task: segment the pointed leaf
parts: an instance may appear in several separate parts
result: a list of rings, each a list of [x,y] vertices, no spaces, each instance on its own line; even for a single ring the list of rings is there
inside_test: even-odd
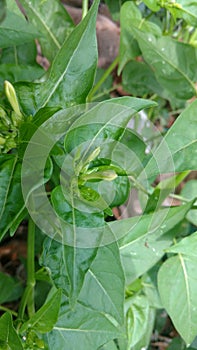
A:
[[[0,336],[0,342],[2,346],[3,349],[22,350],[23,350],[22,342],[21,341],[13,325],[12,320],[10,313],[6,312],[0,319],[0,327],[1,331]]]
[[[168,252],[176,253],[180,253],[194,258],[197,258],[197,232],[195,232],[187,237],[183,238],[180,242],[174,245],[167,249]]]
[[[47,73],[47,79],[44,83],[28,84],[16,83],[16,90],[19,101],[24,113],[29,114],[34,114],[41,108],[48,106],[58,106],[62,108],[75,104],[84,103],[89,92],[92,87],[97,64],[97,50],[95,26],[96,22],[96,17],[99,0],[95,0],[87,16],[83,20],[72,32],[59,51],[53,62],[49,73]],[[26,97],[24,100],[24,94]]]
[[[161,267],[158,276],[158,285],[161,298],[163,305],[171,318],[175,327],[188,346],[189,346],[196,336],[197,332],[197,302],[196,295],[197,291],[196,270],[197,259],[191,256],[180,255],[169,258]],[[184,323],[187,322],[187,325]]]
[[[51,61],[55,56],[61,47],[64,41],[68,36],[72,30],[74,26],[72,21],[69,15],[63,5],[57,0],[52,1],[48,0],[38,2],[37,0],[32,0],[31,2],[27,0],[19,0],[25,10],[27,17],[28,15],[29,22],[34,24],[35,28],[43,35],[39,39],[41,46],[43,55]]]
[[[5,19],[0,25],[0,46],[1,48],[8,47],[16,45],[20,45],[22,41],[22,43],[26,42],[31,41],[37,37],[39,37],[39,33],[34,26],[33,26],[26,21],[26,20],[19,16],[14,13],[7,10],[6,18]]]
[[[113,339],[119,337],[123,336],[122,332],[113,324],[108,316],[102,313],[93,310],[80,304],[77,304],[74,310],[70,310],[67,306],[64,307],[65,311],[62,312],[55,327],[53,331],[47,334],[47,338],[48,342],[50,348],[54,350],[64,349],[75,350],[79,347],[79,343],[81,348],[81,349],[90,350],[97,350],[100,346]]]
[[[21,333],[29,329],[32,329],[41,333],[45,333],[51,331],[57,321],[60,307],[61,299],[61,290],[58,290],[50,299],[50,300],[45,303],[28,321],[23,324],[20,330]]]
[[[124,273],[121,264],[117,243],[113,243],[104,247],[100,247],[98,250],[97,255],[90,268],[86,276],[83,287],[79,296],[79,302],[94,310],[96,310],[102,313],[108,314],[116,320],[119,324],[123,324],[124,320],[123,306],[124,300]],[[96,294],[96,300],[94,299]]]

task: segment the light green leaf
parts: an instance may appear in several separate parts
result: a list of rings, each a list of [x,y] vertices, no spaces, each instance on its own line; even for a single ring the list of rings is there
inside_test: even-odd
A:
[[[197,170],[196,144],[197,146],[197,122],[195,114],[197,106],[197,101],[195,101],[189,105],[177,119],[165,136],[148,163],[139,178],[140,181],[145,177],[149,178],[154,177],[158,174],[169,172],[178,172],[190,170]]]
[[[172,242],[173,238],[177,233],[177,229],[171,230],[180,222],[181,222],[191,206],[191,202],[187,205],[174,208],[167,208],[151,214],[118,221],[110,223],[110,228],[117,239],[122,231],[126,235],[119,241],[121,258],[126,279],[126,283],[127,285],[146,272],[163,256],[167,247],[169,247]]]
[[[7,14],[5,19],[0,25],[0,46],[1,48],[5,48],[11,46],[20,45],[22,41],[22,43],[26,42],[31,41],[37,37],[39,37],[39,32],[30,24],[24,19],[14,13],[7,10]]]
[[[33,84],[29,83],[25,84],[16,84],[16,91],[22,109],[25,114],[34,114],[41,108],[46,106],[63,108],[72,105],[84,103],[89,92],[92,87],[97,64],[97,48],[95,27],[97,10],[99,1],[95,0],[87,16],[83,20],[72,32],[59,51],[53,62],[49,72],[47,72],[47,80],[42,83]],[[24,94],[26,97],[24,100]]]
[[[126,300],[126,309],[128,306],[127,317],[127,325],[128,343],[128,347],[129,349],[138,343],[144,334],[147,328],[147,324],[149,320],[149,304],[148,300],[145,296],[141,295],[138,295]]]
[[[144,333],[140,339],[138,343],[131,347],[131,350],[137,350],[141,349],[142,350],[144,347],[144,349],[148,348],[148,347],[150,343],[151,337],[153,332],[155,321],[155,309],[150,307],[149,310],[149,314],[146,320],[147,321],[146,325],[146,329]]]
[[[50,0],[41,1],[33,0],[31,2],[27,0],[19,0],[25,10],[29,20],[41,34],[39,41],[41,45],[43,55],[52,61],[53,59],[72,30],[74,26],[72,21],[64,6],[57,0],[50,1]]]
[[[196,1],[190,0],[177,0],[174,5],[173,3],[170,4],[166,3],[166,5],[164,2],[164,7],[168,9],[172,13],[175,18],[182,18],[192,26],[196,27],[197,25],[197,12]]]
[[[28,329],[32,329],[41,333],[43,333],[50,332],[53,328],[55,324],[57,321],[60,307],[61,299],[61,290],[58,290],[50,299],[50,300],[45,303],[28,321],[23,324],[20,330],[20,333],[22,333],[28,330]]]
[[[180,255],[169,258],[162,266],[158,275],[158,285],[161,298],[163,305],[168,313],[175,327],[188,346],[189,346],[196,336],[197,332],[197,302],[196,295],[197,291],[196,272],[196,267],[197,261],[196,257],[179,254]]]
[[[196,49],[187,44],[182,43],[168,37],[160,37],[158,38],[149,32],[144,32],[132,26],[132,31],[134,36],[137,40],[145,60],[150,66],[154,70],[156,78],[161,86],[170,92],[174,97],[181,99],[188,99],[196,95],[196,89],[194,84],[196,79],[195,60],[196,62]]]
[[[80,343],[80,350],[97,350],[99,347],[113,339],[119,337],[123,337],[124,335],[111,321],[110,317],[106,314],[95,311],[90,308],[86,307],[79,303],[76,306],[74,310],[70,310],[66,304],[64,306],[57,323],[52,332],[47,334],[47,338],[49,347],[54,350],[65,349],[74,350],[78,349]],[[95,300],[96,302],[96,295]]]
[[[195,258],[197,258],[197,232],[196,232],[182,239],[181,240],[181,241],[167,249],[168,252],[175,253],[179,253]]]
[[[124,302],[124,273],[121,264],[117,243],[113,243],[103,247],[98,248],[97,255],[90,268],[86,275],[83,287],[79,296],[79,302],[88,307],[101,313],[110,315],[112,317],[120,324],[123,324],[124,320],[123,304]]]
[[[160,7],[158,4],[159,3],[154,0],[145,0],[142,2],[144,2],[146,6],[150,8],[151,10],[157,12],[155,11],[159,11]]]
[[[0,327],[1,331],[0,336],[0,342],[2,346],[3,349],[19,350],[23,350],[22,342],[21,341],[13,325],[11,314],[7,312],[8,313],[3,314],[0,319]]]

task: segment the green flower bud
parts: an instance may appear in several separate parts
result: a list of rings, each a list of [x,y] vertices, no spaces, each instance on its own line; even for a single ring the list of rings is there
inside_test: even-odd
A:
[[[22,118],[22,113],[20,111],[18,102],[15,90],[13,86],[9,81],[5,81],[4,83],[5,91],[7,98],[11,105],[14,111],[18,116]]]
[[[85,181],[96,180],[101,180],[112,181],[118,177],[116,176],[118,176],[114,170],[105,170],[107,171],[103,171],[93,172],[89,174],[83,174],[81,177],[81,179]]]

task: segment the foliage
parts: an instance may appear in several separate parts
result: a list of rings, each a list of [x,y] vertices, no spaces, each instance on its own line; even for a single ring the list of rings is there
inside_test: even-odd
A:
[[[0,178],[0,237],[2,241],[15,233],[18,227],[25,218],[28,222],[27,279],[25,287],[20,281],[1,272],[0,301],[5,312],[0,319],[0,349],[64,349],[75,350],[79,347],[86,350],[101,349],[105,350],[148,349],[158,310],[163,309],[167,311],[182,339],[172,341],[184,349],[194,341],[191,348],[196,348],[194,340],[197,334],[196,231],[196,180],[188,181],[180,195],[174,194],[176,188],[197,165],[196,160],[197,121],[196,116],[196,51],[197,1],[105,1],[115,19],[120,19],[121,33],[117,73],[122,75],[122,86],[131,96],[105,99],[111,88],[110,69],[102,75],[102,71],[97,70],[96,19],[99,1],[95,0],[87,14],[84,0],[84,17],[76,28],[60,0],[32,1],[20,0],[22,13],[13,0],[0,2]],[[131,190],[137,191],[141,214],[119,220],[113,220],[113,208],[127,203]],[[162,125],[166,113],[173,113],[177,118],[170,130],[163,128],[161,134],[149,125],[159,118]],[[50,66],[46,72],[36,61],[38,43]],[[178,206],[164,205],[164,200],[174,197],[181,201]],[[8,309],[6,304],[11,301],[19,301],[17,312]],[[137,128],[142,115],[146,115],[146,127]],[[172,175],[156,184],[157,176],[167,173]],[[36,305],[36,292],[43,302]],[[35,255],[35,242],[38,246]]]

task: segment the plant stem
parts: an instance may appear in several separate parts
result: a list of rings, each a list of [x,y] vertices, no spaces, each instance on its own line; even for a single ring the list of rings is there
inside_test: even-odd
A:
[[[119,61],[119,57],[117,56],[116,58],[108,68],[105,72],[101,78],[93,88],[90,92],[87,98],[87,102],[90,102],[97,91],[100,87],[105,81],[114,69],[118,63]]]
[[[18,316],[17,312],[14,311],[9,309],[9,308],[2,306],[0,306],[0,310],[11,313],[12,315],[17,317]]]
[[[88,0],[83,0],[82,5],[82,19],[87,15],[88,11]]]
[[[21,302],[19,309],[18,316],[19,320],[22,320],[24,316],[26,306],[27,306],[28,312],[29,317],[30,317],[34,314],[35,310],[34,303],[34,297],[35,275],[35,268],[34,257],[35,235],[35,225],[32,219],[30,218],[29,217],[28,231],[27,252],[27,283]]]

